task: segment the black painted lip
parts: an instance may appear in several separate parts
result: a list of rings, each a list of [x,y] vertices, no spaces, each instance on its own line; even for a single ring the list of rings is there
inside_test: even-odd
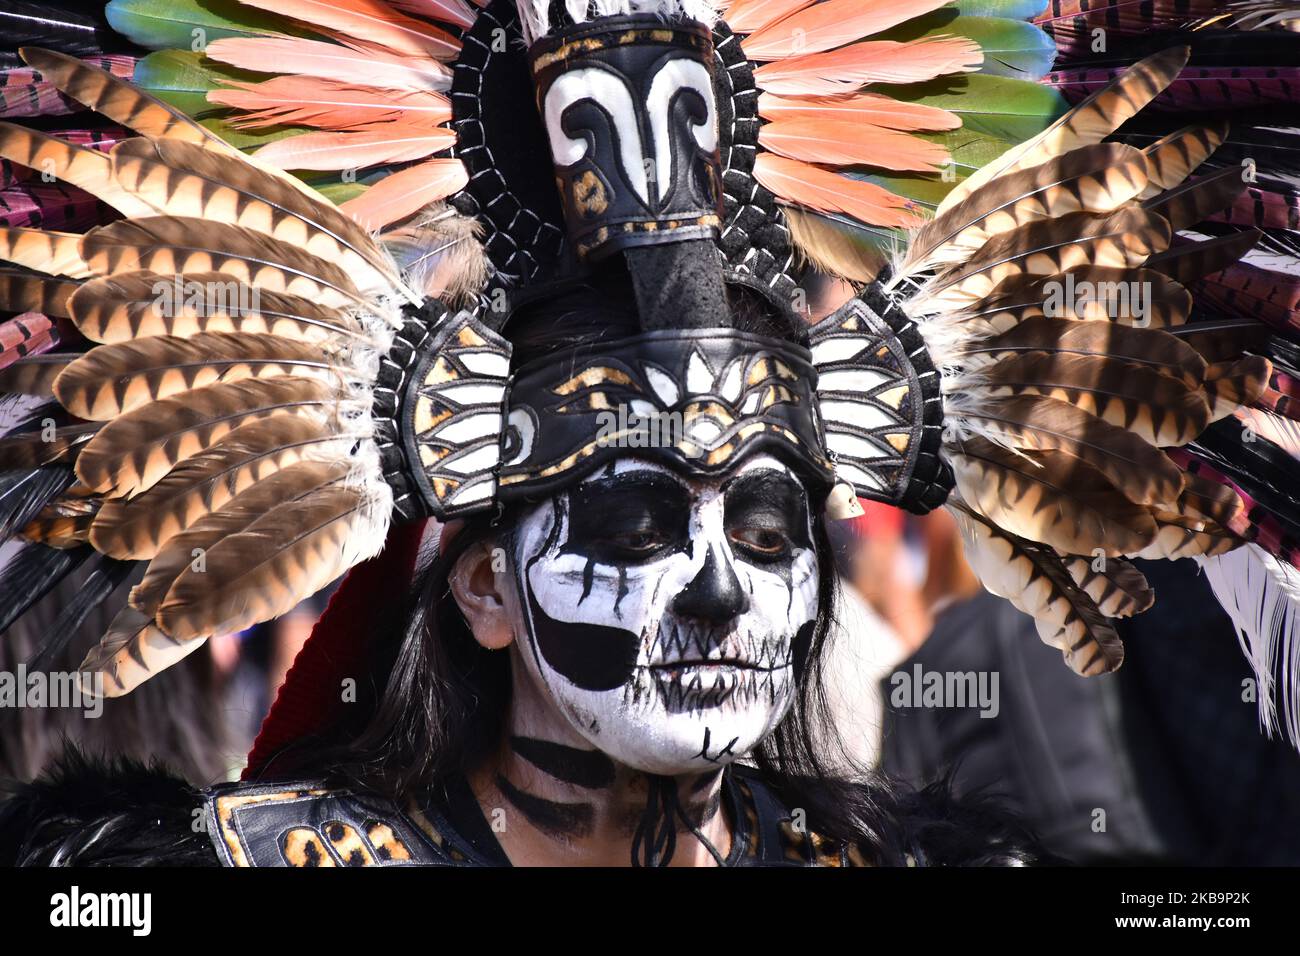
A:
[[[782,664],[769,667],[765,667],[749,662],[732,659],[692,659],[645,665],[652,671],[669,671],[705,667],[730,668],[767,673],[787,669],[791,664]]]

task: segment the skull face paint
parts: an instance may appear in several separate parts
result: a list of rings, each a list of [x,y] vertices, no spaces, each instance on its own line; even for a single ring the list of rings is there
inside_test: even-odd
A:
[[[747,753],[775,727],[793,700],[796,684],[795,664],[809,644],[818,610],[818,569],[806,491],[789,469],[773,458],[758,455],[725,479],[687,481],[657,464],[622,458],[566,493],[531,508],[518,523],[513,554],[522,623],[517,652],[533,681],[586,740],[619,762],[647,773],[678,774],[720,765]]]

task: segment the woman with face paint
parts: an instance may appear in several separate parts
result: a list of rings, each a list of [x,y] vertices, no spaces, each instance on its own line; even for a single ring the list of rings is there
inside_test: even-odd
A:
[[[721,19],[709,0],[499,0],[426,4],[266,3],[278,9],[204,50],[214,63],[294,74],[212,90],[204,106],[231,110],[219,128],[309,127],[246,156],[202,124],[97,65],[56,51],[25,49],[16,106],[81,104],[136,134],[103,153],[98,135],[0,126],[3,167],[41,167],[115,210],[89,233],[0,230],[0,307],[0,391],[23,412],[0,440],[0,537],[22,541],[0,573],[0,633],[75,566],[88,576],[32,663],[58,656],[92,608],[104,602],[112,624],[81,665],[84,692],[118,697],[220,634],[276,617],[346,573],[269,713],[240,783],[195,790],[165,774],[70,761],[0,809],[0,858],[29,863],[189,863],[237,866],[468,865],[847,865],[1018,864],[1041,859],[1032,839],[992,807],[936,788],[907,792],[854,768],[839,744],[823,688],[837,593],[826,528],[869,499],[920,514],[948,506],[982,583],[1034,617],[1039,635],[1084,677],[1112,672],[1124,658],[1113,620],[1143,612],[1155,597],[1130,558],[1197,558],[1250,647],[1261,689],[1292,687],[1267,670],[1281,648],[1294,647],[1299,479],[1288,436],[1296,380],[1294,296],[1268,256],[1236,265],[1260,234],[1232,212],[1245,186],[1226,170],[1182,181],[1225,140],[1226,123],[1130,120],[1159,94],[1176,107],[1187,47],[1147,51],[1101,84],[1091,66],[1073,111],[1030,80],[980,76],[1026,110],[1018,147],[963,129],[965,152],[997,157],[949,183],[942,137],[962,125],[947,94],[894,100],[884,90],[1006,68],[966,35],[935,36],[936,3],[732,0]],[[321,188],[347,199],[340,208],[282,167],[354,171],[361,152],[376,168]],[[866,169],[920,175],[932,220],[917,205]],[[846,295],[810,308],[802,283],[818,272]],[[1259,695],[1265,726],[1277,718],[1273,693]],[[1248,295],[1270,327],[1239,317]]]

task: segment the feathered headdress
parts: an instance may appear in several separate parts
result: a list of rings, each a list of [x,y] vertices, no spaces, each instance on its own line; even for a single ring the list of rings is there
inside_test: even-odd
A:
[[[97,561],[87,602],[145,568],[112,630],[85,662],[120,694],[217,633],[269,619],[382,548],[393,523],[468,514],[564,487],[621,449],[596,435],[601,412],[679,413],[683,432],[644,451],[687,473],[719,473],[760,448],[786,459],[838,516],[860,495],[917,511],[950,506],[984,584],[1035,616],[1041,635],[1084,675],[1114,670],[1123,652],[1110,620],[1146,610],[1153,597],[1130,557],[1197,557],[1243,631],[1261,677],[1294,683],[1294,411],[1288,398],[1300,372],[1295,345],[1295,182],[1283,161],[1245,180],[1234,153],[1264,141],[1288,162],[1291,129],[1230,128],[1217,113],[1271,101],[1286,72],[1250,77],[1225,101],[1202,29],[1251,37],[1236,48],[1252,62],[1290,41],[1280,4],[1244,4],[1230,16],[1162,21],[1118,67],[1046,74],[1056,51],[1047,33],[1022,21],[1042,5],[1015,1],[736,0],[716,14],[703,0],[464,4],[458,0],[247,0],[242,5],[177,7],[173,23],[144,17],[135,0],[113,0],[108,21],[139,44],[164,49],[200,29],[199,52],[149,54],[126,83],[122,63],[30,49],[10,76],[30,89],[10,103],[84,104],[114,125],[64,136],[8,124],[0,129],[5,171],[39,170],[90,205],[55,230],[15,221],[0,234],[0,308],[21,315],[0,326],[0,391],[26,396],[21,419],[0,442],[0,530],[25,542],[0,579],[5,626],[73,565]],[[628,277],[642,333],[522,367],[513,361],[508,324],[576,281],[614,271]],[[849,284],[845,304],[800,332],[808,265]],[[1068,55],[1097,8],[1060,3],[1041,20]],[[737,309],[758,309],[794,331],[778,339],[735,329]],[[1127,24],[1127,3],[1105,8]]]

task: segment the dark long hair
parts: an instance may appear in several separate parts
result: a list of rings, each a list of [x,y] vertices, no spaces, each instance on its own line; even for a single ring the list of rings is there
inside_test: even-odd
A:
[[[370,675],[358,684],[371,695],[328,731],[281,754],[260,776],[323,771],[340,782],[376,789],[400,798],[439,790],[445,780],[476,768],[499,744],[510,695],[509,655],[488,651],[476,642],[450,591],[449,575],[460,556],[489,539],[510,554],[518,508],[498,516],[471,518],[411,588],[406,604],[385,612]],[[943,783],[917,793],[855,768],[837,734],[825,690],[827,638],[835,621],[837,574],[826,526],[815,502],[814,541],[820,569],[818,621],[798,675],[796,698],[786,716],[749,757],[787,806],[804,810],[810,827],[828,838],[855,843],[877,864],[902,864],[924,854],[923,841],[946,857],[954,849],[964,862],[1017,862],[1021,835],[1010,822],[969,803],[954,804]],[[583,285],[511,319],[508,331],[518,364],[582,343],[622,337],[638,332],[635,313],[622,289]],[[802,330],[739,292],[736,324],[741,330],[798,339]]]

